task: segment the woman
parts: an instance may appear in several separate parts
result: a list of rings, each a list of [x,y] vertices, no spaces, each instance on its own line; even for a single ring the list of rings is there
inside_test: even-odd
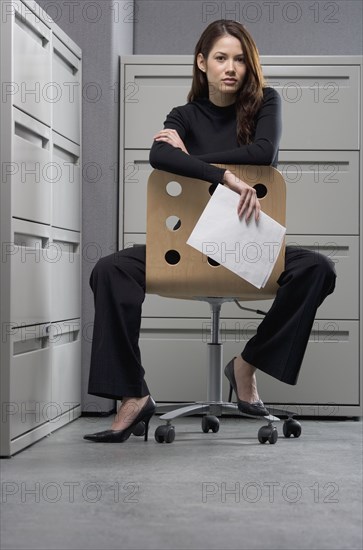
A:
[[[281,131],[281,104],[279,94],[273,89],[265,86],[256,45],[244,26],[235,21],[221,20],[212,23],[206,28],[196,45],[192,86],[186,105],[175,108],[168,115],[163,129],[156,134],[150,153],[150,164],[155,168],[228,186],[240,195],[236,215],[259,218],[260,206],[255,190],[227,170],[213,166],[209,163],[277,165],[278,148]],[[90,394],[123,400],[110,430],[86,435],[85,439],[101,442],[123,442],[144,423],[146,441],[149,421],[156,408],[145,381],[138,343],[141,319],[141,308],[145,293],[145,246],[139,246],[123,250],[100,259],[92,271],[90,282],[95,297],[95,318],[89,384],[88,390]],[[225,373],[236,393],[239,410],[245,414],[264,415],[269,414],[258,394],[255,373],[257,368],[288,384],[296,384],[302,361],[317,308],[334,288],[336,275],[332,264],[325,256],[295,247],[286,247],[285,268],[278,281],[280,286],[272,307],[259,326],[256,334],[246,345],[240,356],[232,359],[225,368]]]

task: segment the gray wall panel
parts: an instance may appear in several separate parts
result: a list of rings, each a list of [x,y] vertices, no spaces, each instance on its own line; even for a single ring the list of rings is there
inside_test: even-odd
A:
[[[307,0],[278,0],[274,1],[260,0],[237,1],[233,0],[136,0],[136,13],[137,21],[135,27],[134,54],[192,54],[198,37],[208,24],[217,19],[234,19],[243,23],[255,40],[261,55],[345,55],[362,53],[362,2],[353,0],[336,0],[331,2]]]

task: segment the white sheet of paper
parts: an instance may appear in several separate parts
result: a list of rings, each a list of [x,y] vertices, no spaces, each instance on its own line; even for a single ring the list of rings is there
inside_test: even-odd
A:
[[[277,259],[282,244],[286,228],[261,211],[257,224],[253,216],[246,222],[244,214],[241,220],[236,213],[239,200],[239,194],[222,185],[218,185],[186,243],[195,248],[252,284],[258,288],[264,287],[271,273]]]

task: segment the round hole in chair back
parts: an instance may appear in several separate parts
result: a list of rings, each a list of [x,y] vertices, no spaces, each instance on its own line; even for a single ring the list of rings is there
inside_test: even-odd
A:
[[[257,198],[260,199],[266,196],[267,194],[267,188],[264,184],[260,183],[253,185],[253,188],[256,190]]]
[[[165,258],[166,262],[170,265],[175,265],[179,263],[181,257],[180,256],[179,252],[175,250],[170,250],[165,253]]]
[[[166,186],[166,190],[168,195],[173,196],[178,196],[180,195],[182,191],[182,187],[181,184],[175,181],[170,181]]]
[[[216,267],[220,266],[220,264],[211,258],[209,257],[207,257],[207,260],[208,264],[212,266],[212,267]]]
[[[168,217],[165,222],[167,227],[170,231],[175,231],[180,228],[181,225],[181,221],[179,217],[174,215],[172,215]]]

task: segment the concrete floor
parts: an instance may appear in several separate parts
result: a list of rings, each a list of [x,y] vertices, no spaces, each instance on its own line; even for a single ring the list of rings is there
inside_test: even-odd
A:
[[[109,428],[112,417],[93,419],[82,417],[11,458],[1,460],[2,482],[1,549],[258,549],[348,549],[362,549],[362,422],[302,420],[303,432],[299,439],[287,439],[282,436],[282,422],[278,426],[280,437],[275,445],[259,444],[256,433],[262,422],[253,419],[223,418],[218,434],[200,432],[200,418],[186,418],[175,421],[176,438],[173,444],[157,444],[154,439],[154,429],[161,423],[156,416],[151,421],[150,438],[147,443],[133,436],[124,444],[97,444],[83,440],[83,434]]]

